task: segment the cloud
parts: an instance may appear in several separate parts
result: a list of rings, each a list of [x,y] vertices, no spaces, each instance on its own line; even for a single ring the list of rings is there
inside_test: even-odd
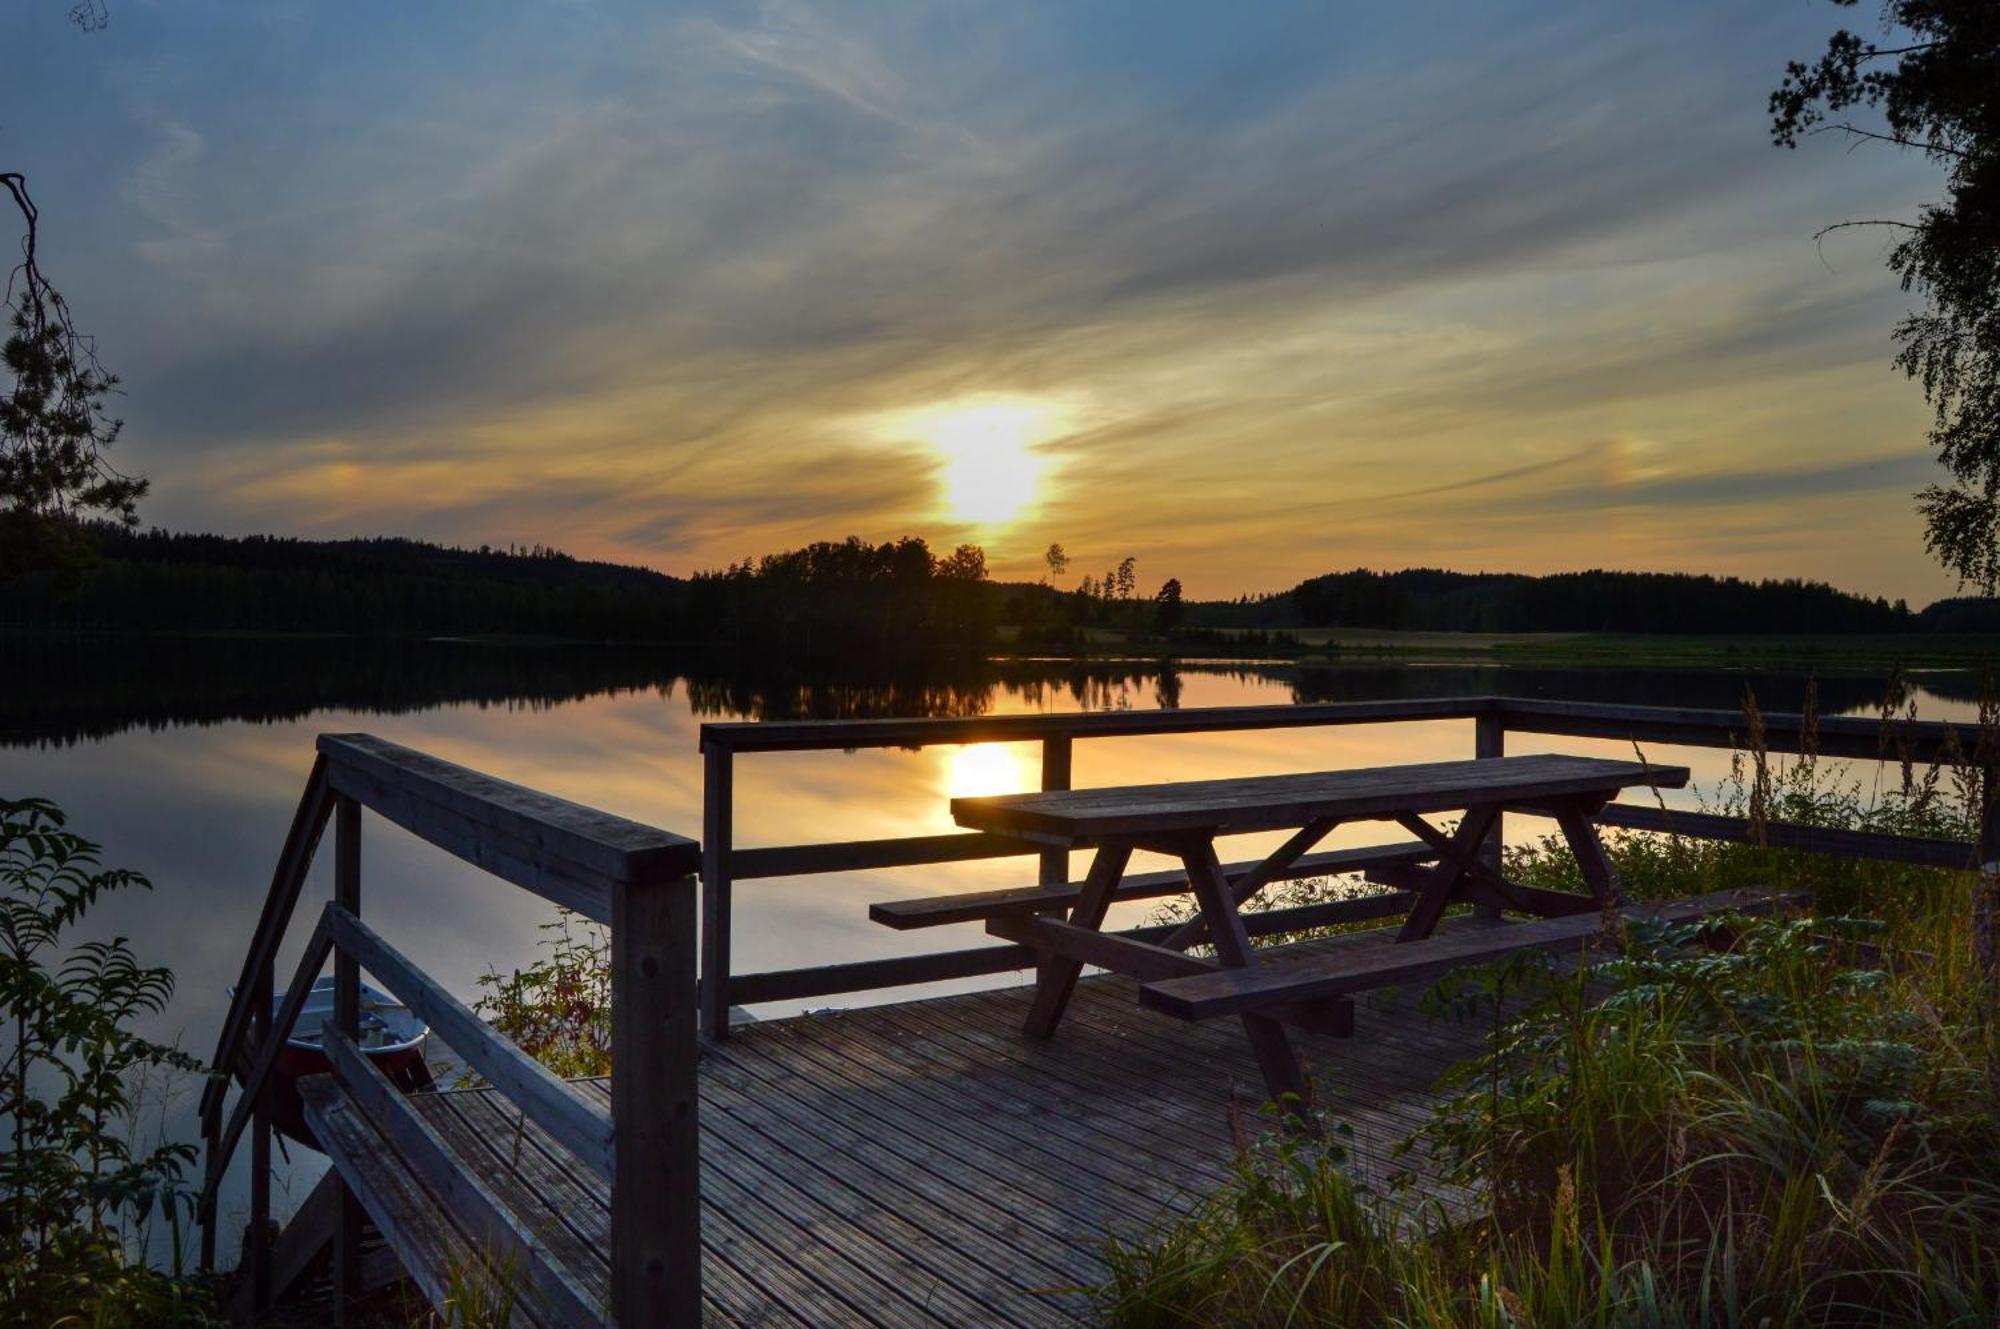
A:
[[[398,528],[462,540],[538,539],[682,569],[821,535],[966,537],[937,511],[934,464],[918,450],[856,446],[841,422],[989,392],[1083,402],[1074,431],[1049,445],[1061,478],[1030,523],[994,537],[995,567],[1026,572],[1046,541],[1144,555],[1206,593],[1251,589],[1342,562],[1672,557],[1797,572],[1828,551],[1800,530],[1781,551],[1741,522],[1746,492],[1802,509],[1874,496],[1886,579],[1923,575],[1905,500],[1918,459],[1878,463],[1921,433],[1914,396],[1880,367],[1899,297],[1871,262],[1826,270],[1805,239],[1836,200],[1890,198],[1916,183],[1903,165],[1770,151],[1758,115],[1774,70],[1821,38],[1812,16],[1749,14],[1721,5],[1483,6],[1444,25],[1412,8],[1341,11],[836,6],[788,0],[752,7],[541,6],[482,16],[414,12],[373,33],[324,6],[272,32],[226,7],[201,10],[202,40],[148,10],[145,67],[105,97],[131,115],[97,285],[131,311],[124,348],[130,462],[156,476],[155,519],[229,529]],[[1650,472],[1613,475],[1609,440],[1644,440]]]

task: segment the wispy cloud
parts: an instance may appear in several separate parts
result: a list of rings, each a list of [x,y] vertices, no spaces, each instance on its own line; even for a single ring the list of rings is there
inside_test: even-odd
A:
[[[820,535],[984,537],[1002,571],[1026,571],[1049,538],[1091,555],[1129,553],[1209,594],[1274,585],[1332,565],[1464,560],[1519,567],[1625,562],[1787,574],[1857,566],[1864,585],[1931,587],[1905,499],[1922,474],[1920,404],[1882,365],[1898,299],[1870,254],[1823,266],[1805,237],[1835,209],[1906,198],[1924,182],[1896,159],[1770,152],[1758,115],[1782,60],[1818,42],[1821,18],[1697,6],[1498,4],[1439,18],[1409,5],[1341,10],[834,5],[803,0],[661,11],[623,3],[407,14],[367,27],[334,5],[306,6],[275,29],[212,0],[186,9],[139,9],[97,53],[23,29],[52,62],[31,76],[98,90],[88,121],[37,130],[108,149],[74,166],[73,195],[102,194],[81,293],[122,320],[110,347],[129,384],[130,460],[157,476],[156,520],[233,529],[405,530],[464,540],[536,539],[682,569]],[[855,439],[850,422],[985,392],[1078,402],[1053,489],[1020,527],[980,532],[939,510],[934,459]]]

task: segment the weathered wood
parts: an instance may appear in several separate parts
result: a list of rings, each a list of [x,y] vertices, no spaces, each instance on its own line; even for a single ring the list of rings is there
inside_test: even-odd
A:
[[[1144,984],[1140,989],[1141,1004],[1177,1018],[1199,1020],[1252,1012],[1272,1003],[1345,995],[1370,989],[1426,980],[1448,971],[1524,949],[1580,947],[1602,933],[1598,917],[1577,916],[1497,926],[1474,933],[1456,933],[1358,955],[1306,958],[1248,969],[1231,969]],[[1754,914],[1803,903],[1806,896],[1755,890],[1733,890],[1688,899],[1626,907],[1625,918],[1679,923],[1728,912]]]
[[[695,965],[696,881],[690,876],[679,881],[626,884],[615,889],[611,930],[614,1052],[611,1117],[617,1131],[612,1194],[612,1313],[621,1329],[692,1327],[701,1322],[700,1202],[697,1071],[699,1027]]]
[[[1031,949],[1018,946],[980,946],[955,950],[731,976],[727,991],[731,1005],[775,1001],[798,1000],[819,996],[958,979],[1033,968],[1037,957]]]
[[[1473,717],[1491,704],[1487,698],[1444,698],[1400,701],[1192,708],[1164,711],[1111,711],[966,717],[777,722],[712,722],[701,726],[701,750],[722,747],[736,752],[826,750],[1040,740],[1049,736],[1092,737],[1224,732]]]
[[[1458,888],[1490,830],[1493,819],[1499,814],[1496,806],[1489,804],[1468,811],[1457,829],[1449,838],[1436,866],[1428,870],[1418,890],[1418,897],[1399,935],[1400,941],[1413,941],[1427,937],[1434,931],[1446,908],[1456,897]],[[1407,813],[1398,817],[1400,823],[1428,838],[1439,833],[1414,814]]]
[[[419,793],[395,786],[369,771],[335,763],[329,769],[329,783],[336,792],[353,798],[372,811],[448,853],[522,889],[603,924],[609,917],[609,879],[589,867],[539,851],[532,843],[467,816],[456,809],[422,797]]]
[[[1595,818],[1597,825],[1680,835],[1690,838],[1745,843],[1762,843],[1771,848],[1825,854],[1842,858],[1899,862],[1949,869],[1973,870],[1977,862],[1978,847],[1968,842],[1877,833],[1776,821],[1763,822],[1762,833],[1745,818],[1613,802],[1600,809]]]
[[[260,1091],[268,1081],[284,1045],[284,1033],[292,1029],[332,945],[328,926],[323,915],[306,942],[292,982],[270,1023],[279,1035],[261,1040],[245,1078],[243,1093],[218,1137],[212,1156],[227,1161],[254,1115]],[[222,1174],[221,1168],[211,1168],[196,1208],[203,1221],[214,1223],[216,1200]],[[268,998],[262,1008],[270,1011]],[[271,983],[267,977],[265,987],[268,992]]]
[[[602,1309],[576,1279],[553,1259],[542,1243],[480,1177],[472,1162],[456,1153],[406,1098],[336,1025],[325,1032],[323,1046],[332,1065],[335,1080],[426,1189],[437,1206],[437,1221],[450,1223],[471,1239],[486,1259],[509,1269],[541,1303],[547,1317],[564,1325],[602,1323]]]
[[[1223,869],[1228,878],[1227,895],[1238,909],[1271,882],[1286,878],[1301,858],[1339,824],[1335,817],[1315,818],[1286,840],[1280,847],[1240,876]],[[1170,950],[1185,950],[1204,941],[1208,930],[1207,920],[1198,915],[1167,937],[1161,944]]]
[[[1021,916],[1074,906],[1084,882],[1076,881],[1050,887],[1039,886],[968,892],[870,904],[870,919],[898,931],[978,921],[994,917]],[[1421,863],[1435,857],[1435,851],[1418,841],[1343,849],[1304,855],[1269,879],[1275,881],[1369,871],[1376,868]],[[1185,871],[1179,868],[1126,875],[1117,887],[1116,903],[1182,894],[1188,889]],[[1252,861],[1228,864],[1225,868],[1234,888],[1260,864]]]
[[[1491,760],[1505,757],[1506,727],[1504,718],[1500,714],[1486,713],[1475,717],[1475,760]],[[1479,851],[1478,862],[1495,876],[1500,874],[1504,851],[1504,813],[1495,816],[1492,826]],[[1477,911],[1489,917],[1497,917],[1497,911],[1491,905],[1482,903]]]
[[[343,768],[368,774],[387,788],[454,814],[481,830],[519,841],[542,857],[567,861],[607,881],[671,880],[697,871],[698,847],[692,840],[508,782],[366,734],[327,735],[320,735],[317,746],[336,770]]]
[[[1592,825],[1578,812],[1564,812],[1557,820],[1564,838],[1577,862],[1584,881],[1601,907],[1611,908],[1624,904],[1624,896],[1618,875]]]
[[[348,1324],[352,1305],[361,1294],[361,1244],[363,1213],[359,1200],[343,1185],[336,1219],[331,1291],[337,1324]],[[361,808],[352,797],[341,795],[336,798],[334,903],[358,918],[361,907]],[[360,971],[356,958],[345,950],[336,949],[334,959],[333,1025],[343,1038],[356,1039],[360,1032]]]
[[[1210,835],[1301,826],[1320,816],[1351,820],[1451,810],[1477,805],[1563,800],[1636,786],[1680,787],[1690,779],[1687,767],[1550,754],[1287,775],[952,799],[953,818],[969,828],[1043,839],[1053,843],[1160,840],[1190,831]]]
[[[1212,842],[1205,838],[1189,842],[1182,857],[1192,889],[1209,926],[1212,943],[1221,964],[1230,972],[1254,972],[1259,965],[1230,893],[1229,884],[1216,857]],[[1277,1021],[1265,1015],[1246,1011],[1243,1015],[1244,1030],[1271,1096],[1277,1103],[1302,1106],[1310,1103],[1312,1090],[1286,1032]]]
[[[306,1121],[327,1148],[328,1159],[359,1198],[370,1219],[397,1254],[406,1274],[434,1307],[446,1305],[452,1293],[452,1272],[483,1268],[482,1256],[442,1217],[421,1183],[330,1075],[306,1077],[299,1085]],[[547,1324],[529,1305],[515,1304],[515,1322],[531,1327]]]
[[[1022,857],[1041,852],[1015,838],[972,833],[950,833],[935,835],[886,838],[846,842],[830,842],[738,849],[728,855],[728,876],[733,881],[930,865],[1008,857]]]
[[[1708,747],[1739,747],[1747,725],[1741,711],[1693,708],[1641,706],[1507,697],[1490,699],[1490,713],[1498,715],[1511,730],[1533,733]],[[1821,755],[1869,760],[1899,760],[1905,752],[1913,761],[1970,760],[1974,733],[1945,722],[1882,722],[1851,717],[1812,717],[1811,746]],[[1769,751],[1797,753],[1806,745],[1808,720],[1796,713],[1767,713],[1760,716],[1764,744]]]
[[[333,807],[326,781],[326,759],[316,755],[282,847],[237,982],[237,986],[219,1036],[211,1065],[225,1071],[235,1066],[250,1021],[260,1003],[267,1006],[271,995],[256,988],[257,975],[271,968],[291,920],[314,853]],[[213,1077],[203,1090],[198,1114],[205,1122],[216,1124],[230,1080],[226,1074]]]
[[[270,1084],[261,1080],[245,1091],[252,1108],[251,1142],[250,1215],[244,1242],[244,1257],[247,1264],[251,1307],[258,1314],[271,1304],[271,1172],[272,1117]],[[251,1026],[256,1046],[265,1051],[283,1043],[283,1032],[273,1030],[268,998],[260,1002]],[[269,992],[272,979],[268,965],[256,975],[260,990]]]
[[[613,1171],[613,1135],[610,1117],[574,1095],[560,1079],[485,1024],[472,1011],[346,910],[329,902],[323,915],[332,942],[349,953],[432,1029],[471,1070],[484,1077],[587,1164],[608,1179]]]
[[[1063,956],[1044,953],[1038,957],[1037,995],[1023,1026],[1029,1037],[1046,1039],[1052,1035],[1082,969],[1080,961]],[[1125,846],[1107,846],[1097,850],[1081,894],[1067,921],[1075,928],[1095,930],[1101,928],[1132,851]]]
[[[733,757],[726,748],[704,748],[703,824],[701,857],[700,1030],[705,1037],[719,1041],[729,1037],[729,1010],[732,1003],[731,940],[732,880],[738,855],[733,848]]]
[[[1066,790],[1072,787],[1073,765],[1073,742],[1069,735],[1049,735],[1043,739],[1041,770],[1041,789],[1045,791]],[[1066,883],[1069,875],[1069,852],[1061,849],[1046,849],[1040,855],[1038,882],[1044,888]]]
[[[986,930],[992,935],[1029,946],[1078,963],[1095,965],[1144,980],[1202,972],[1214,968],[1214,963],[1120,933],[1098,931],[1059,919],[1032,916],[989,919]]]

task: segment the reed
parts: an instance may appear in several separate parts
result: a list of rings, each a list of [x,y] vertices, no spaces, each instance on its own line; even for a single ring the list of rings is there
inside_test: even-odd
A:
[[[1805,918],[1731,921],[1724,938],[1694,929],[1623,929],[1610,958],[1587,969],[1537,956],[1454,976],[1424,997],[1436,1017],[1491,1020],[1485,1052],[1449,1073],[1435,1115],[1412,1139],[1476,1200],[1468,1210],[1414,1205],[1404,1191],[1369,1192],[1347,1166],[1344,1150],[1286,1137],[1242,1150],[1225,1188],[1137,1240],[1110,1240],[1100,1306],[1108,1323],[1146,1329],[1213,1325],[1660,1329],[1732,1326],[1988,1326],[2000,1320],[2000,1010],[1972,960],[1971,874],[1821,858],[1663,835],[1628,834],[1613,841],[1613,858],[1635,896],[1663,897],[1751,884],[1811,889],[1815,905]],[[1962,765],[1919,770],[1901,762],[1872,782],[1811,752],[1784,760],[1762,749],[1754,698],[1746,702],[1748,744],[1709,806],[1748,817],[1969,839],[1982,792]],[[1536,884],[1575,886],[1575,864],[1551,841],[1511,849],[1510,871]],[[1967,749],[1991,743],[1991,703]],[[1888,744],[1899,713],[1883,715]]]

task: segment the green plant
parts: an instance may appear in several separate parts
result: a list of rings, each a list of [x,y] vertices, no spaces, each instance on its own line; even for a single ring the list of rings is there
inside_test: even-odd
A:
[[[543,957],[506,975],[490,972],[478,980],[483,991],[474,1007],[495,1029],[559,1075],[569,1078],[608,1075],[611,1055],[611,985],[608,936],[604,928],[564,909],[555,921],[541,926]]]
[[[182,1226],[193,1206],[182,1175],[195,1156],[191,1145],[170,1142],[144,1148],[133,1143],[139,1082],[149,1074],[204,1071],[196,1059],[131,1032],[131,1020],[163,1009],[174,988],[170,969],[140,965],[125,939],[72,942],[67,935],[105,895],[151,886],[139,873],[100,867],[98,846],[67,830],[61,810],[47,801],[0,801],[0,1008],[12,1045],[0,1067],[0,1115],[10,1146],[0,1162],[0,1313],[12,1324],[207,1323],[211,1308],[206,1287],[179,1277]],[[166,1223],[174,1269],[158,1270],[136,1257],[155,1223]]]

